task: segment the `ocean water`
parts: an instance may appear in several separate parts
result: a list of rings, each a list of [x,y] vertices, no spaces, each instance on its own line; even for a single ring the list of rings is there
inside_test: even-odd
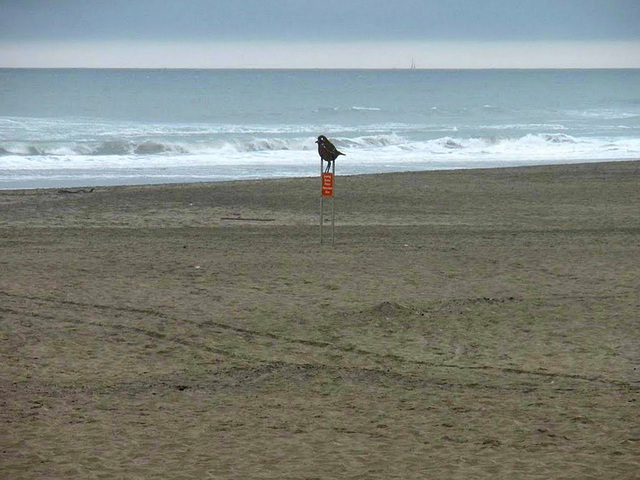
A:
[[[336,164],[337,175],[397,171],[447,169],[640,159],[640,70],[491,70],[469,71],[415,70],[116,70],[0,69],[0,188],[68,187],[211,181],[318,175],[320,162],[314,141],[319,134],[327,135],[345,155]]]

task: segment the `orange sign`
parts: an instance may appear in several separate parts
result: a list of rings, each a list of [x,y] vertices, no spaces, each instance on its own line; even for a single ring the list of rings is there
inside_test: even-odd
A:
[[[333,185],[334,175],[331,173],[323,173],[322,178],[322,196],[329,197],[333,197]]]

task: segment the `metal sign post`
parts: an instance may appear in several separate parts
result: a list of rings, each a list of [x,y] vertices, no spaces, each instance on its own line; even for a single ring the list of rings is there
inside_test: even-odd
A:
[[[331,197],[331,242],[333,246],[335,243],[335,209],[333,192],[334,190],[335,166],[335,160],[332,164],[332,172],[324,172],[322,158],[320,162],[321,170],[321,175],[322,185],[320,207],[320,244],[323,244],[324,214],[324,201],[325,197]]]

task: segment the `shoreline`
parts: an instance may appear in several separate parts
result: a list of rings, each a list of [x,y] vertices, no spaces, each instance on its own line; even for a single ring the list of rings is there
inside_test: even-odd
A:
[[[317,174],[311,175],[246,178],[215,180],[202,180],[171,182],[162,181],[147,183],[140,183],[108,184],[73,182],[56,185],[28,187],[0,187],[0,192],[42,190],[98,188],[99,189],[125,187],[177,186],[227,183],[240,182],[293,180],[316,178]],[[598,164],[640,162],[640,159],[618,159],[604,160],[600,159],[588,160],[568,161],[564,160],[559,163],[552,162],[538,163],[523,162],[504,166],[468,166],[412,170],[410,169],[391,171],[339,174],[339,178],[344,178],[360,176],[411,173],[418,174],[432,172],[469,170],[473,171],[544,167]],[[44,179],[42,183],[52,182]]]

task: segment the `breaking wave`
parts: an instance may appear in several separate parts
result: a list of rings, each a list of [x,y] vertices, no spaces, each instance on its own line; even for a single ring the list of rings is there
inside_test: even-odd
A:
[[[0,155],[37,156],[70,156],[79,155],[86,156],[139,155],[150,155],[166,153],[188,153],[187,149],[180,145],[151,141],[135,142],[128,140],[111,140],[102,142],[8,142],[0,145]]]
[[[640,140],[619,138],[614,139],[580,138],[561,133],[528,134],[514,138],[493,136],[473,137],[468,138],[447,136],[433,139],[418,139],[393,133],[371,135],[353,136],[336,136],[332,138],[337,147],[346,151],[351,150],[365,154],[377,152],[381,154],[403,151],[418,155],[453,156],[460,155],[471,156],[502,155],[565,156],[572,158],[582,155],[589,158],[607,151],[617,150],[640,155]],[[43,157],[133,157],[192,156],[196,155],[248,157],[263,153],[315,151],[315,137],[290,137],[286,136],[254,137],[241,136],[221,139],[168,141],[119,139],[94,142],[0,142],[0,156]]]

